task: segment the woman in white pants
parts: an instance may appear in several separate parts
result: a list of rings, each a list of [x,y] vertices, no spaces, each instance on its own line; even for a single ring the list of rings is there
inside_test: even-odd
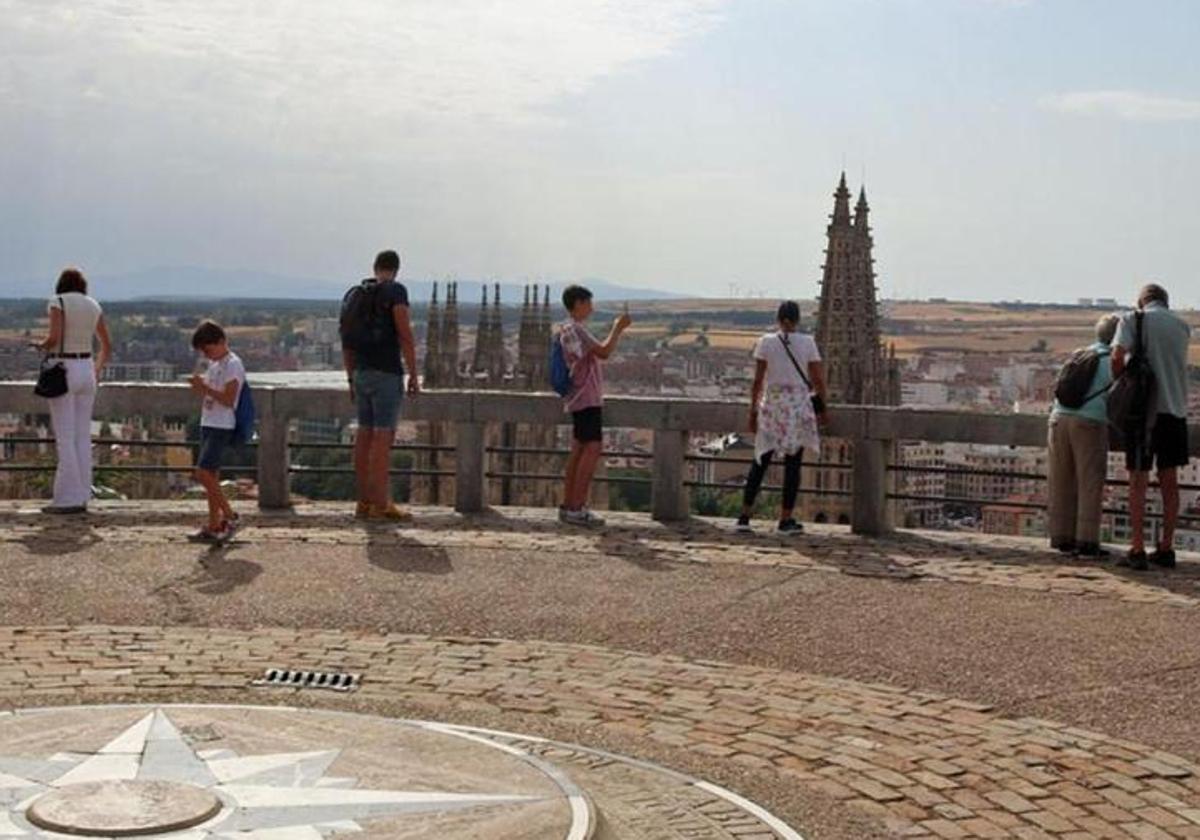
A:
[[[92,472],[91,429],[92,414],[100,372],[111,356],[111,343],[100,305],[87,294],[87,282],[80,270],[69,268],[61,273],[55,292],[49,303],[50,335],[39,345],[48,355],[51,363],[62,363],[67,373],[68,392],[64,395],[48,400],[58,459],[54,482],[53,503],[42,510],[48,514],[84,513],[91,498]],[[100,343],[100,353],[93,357],[94,340],[98,336]]]

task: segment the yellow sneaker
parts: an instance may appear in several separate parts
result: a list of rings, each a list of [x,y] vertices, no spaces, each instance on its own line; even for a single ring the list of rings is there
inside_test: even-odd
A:
[[[386,507],[371,507],[368,514],[368,519],[375,520],[404,521],[408,521],[412,519],[412,515],[408,510],[390,502]]]
[[[370,517],[371,506],[367,501],[357,501],[354,515],[356,519],[366,519]]]

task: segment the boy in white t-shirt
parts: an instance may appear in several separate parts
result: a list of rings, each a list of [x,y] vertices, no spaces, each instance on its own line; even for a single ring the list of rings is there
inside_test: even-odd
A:
[[[235,442],[236,408],[241,388],[246,379],[244,367],[239,357],[229,349],[226,334],[220,325],[212,321],[204,321],[194,333],[191,345],[209,361],[206,372],[191,376],[191,388],[203,397],[200,434],[201,438],[200,449],[196,464],[195,477],[205,490],[209,510],[208,521],[192,538],[204,542],[222,542],[230,538],[237,529],[237,517],[220,488],[219,472],[224,451]]]

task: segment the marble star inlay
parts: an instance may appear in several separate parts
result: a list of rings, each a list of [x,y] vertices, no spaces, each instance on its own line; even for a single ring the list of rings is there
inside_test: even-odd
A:
[[[240,756],[226,750],[195,751],[162,709],[151,712],[94,753],[60,753],[40,758],[0,756],[0,838],[68,838],[30,825],[23,815],[46,792],[72,785],[99,781],[138,780],[174,782],[212,790],[226,805],[218,815],[200,827],[156,836],[173,840],[321,840],[334,834],[361,831],[360,822],[397,815],[454,811],[536,801],[543,797],[502,793],[488,793],[376,790],[355,788],[355,780],[325,775],[340,750]]]

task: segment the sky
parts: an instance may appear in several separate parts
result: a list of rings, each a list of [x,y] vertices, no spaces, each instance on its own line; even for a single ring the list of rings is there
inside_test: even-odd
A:
[[[0,0],[0,293],[74,263],[95,277],[183,265],[329,279],[332,290],[363,274],[377,249],[397,247],[408,278],[587,279],[701,295],[815,296],[832,193],[843,167],[853,189],[865,182],[871,206],[881,296],[1074,301],[1078,296],[1130,298],[1139,283],[1156,279],[1182,304],[1199,306],[1200,80],[1200,3],[1191,0],[405,0]]]

